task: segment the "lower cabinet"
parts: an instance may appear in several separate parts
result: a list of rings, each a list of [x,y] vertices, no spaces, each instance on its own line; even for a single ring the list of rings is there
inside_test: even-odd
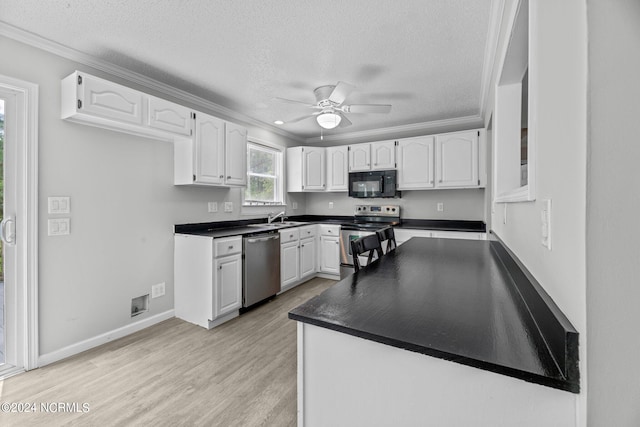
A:
[[[316,273],[316,225],[305,226],[280,230],[281,248],[281,292],[289,289],[301,283]]]
[[[340,272],[340,246],[339,241],[340,227],[331,225],[320,225],[319,260],[320,258],[319,269],[320,272],[339,276]]]
[[[397,245],[400,245],[408,240],[412,237],[448,238],[456,239],[477,240],[486,240],[486,233],[478,232],[449,231],[435,230],[410,229],[405,228],[401,229],[395,229],[394,232]]]
[[[176,317],[209,329],[237,316],[242,303],[242,237],[238,236],[216,239],[210,237],[194,235],[175,234],[174,261],[174,300]]]

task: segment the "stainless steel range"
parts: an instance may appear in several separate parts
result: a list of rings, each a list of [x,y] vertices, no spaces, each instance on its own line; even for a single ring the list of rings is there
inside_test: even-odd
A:
[[[352,224],[343,224],[341,228],[340,241],[340,252],[341,256],[340,275],[341,279],[354,272],[351,248],[350,242],[362,236],[373,234],[378,230],[388,225],[395,225],[400,223],[400,206],[396,205],[356,205],[354,215],[355,219]],[[366,258],[362,258],[363,266],[366,262]]]

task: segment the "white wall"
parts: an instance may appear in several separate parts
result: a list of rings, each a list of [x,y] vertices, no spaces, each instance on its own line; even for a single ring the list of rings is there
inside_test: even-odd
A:
[[[354,215],[354,206],[365,204],[392,204],[401,206],[401,214],[403,218],[420,219],[438,219],[477,220],[484,221],[484,189],[459,189],[457,190],[423,190],[403,191],[401,198],[382,199],[384,198],[366,199],[349,198],[347,193],[306,193],[306,213],[317,215]],[[444,205],[444,212],[438,212],[436,205],[441,201]],[[330,208],[330,202],[333,202],[333,209]]]
[[[504,204],[494,205],[491,226],[495,232],[526,266],[567,316],[580,333],[580,365],[582,392],[579,399],[579,422],[585,423],[587,350],[585,234],[586,176],[586,97],[587,59],[586,0],[567,0],[561,2],[531,1],[533,22],[530,27],[532,64],[530,61],[529,79],[539,85],[530,89],[538,98],[534,113],[537,117],[537,134],[537,180],[536,201],[506,204],[506,225]],[[540,220],[541,202],[545,199],[552,199],[551,229],[552,237],[552,251],[541,245]],[[514,7],[515,1],[506,1],[507,12]],[[492,102],[485,119],[491,118]],[[502,44],[507,40],[502,33]]]
[[[611,2],[587,0],[589,32],[589,133],[587,179],[587,313],[588,335],[588,418],[590,426],[640,426],[640,374],[637,369],[640,358],[640,284],[638,272],[640,257],[640,226],[638,220],[640,209],[640,193],[636,174],[640,160],[640,83],[640,2],[636,0],[618,0]]]
[[[173,226],[177,223],[220,221],[239,218],[240,189],[177,187],[173,185],[173,149],[171,144],[62,121],[60,117],[60,80],[77,69],[108,77],[87,67],[0,36],[0,50],[4,59],[0,62],[0,74],[36,83],[40,87],[39,128],[39,315],[40,353],[45,355],[173,309]],[[47,237],[47,200],[48,196],[71,196],[71,232],[69,236]],[[150,301],[149,312],[132,319],[130,315],[131,298],[150,293],[151,285],[166,282],[166,295]],[[234,213],[207,214],[208,201],[233,201]],[[277,135],[250,127],[249,135],[283,145],[293,143]],[[304,212],[304,198],[299,198],[300,208]]]

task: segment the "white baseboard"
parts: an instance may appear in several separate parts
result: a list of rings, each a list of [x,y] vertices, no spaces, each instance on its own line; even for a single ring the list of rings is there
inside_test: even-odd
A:
[[[172,309],[167,311],[111,331],[88,339],[49,353],[40,355],[38,359],[38,366],[42,367],[98,346],[123,337],[151,326],[165,320],[175,317],[174,310]]]

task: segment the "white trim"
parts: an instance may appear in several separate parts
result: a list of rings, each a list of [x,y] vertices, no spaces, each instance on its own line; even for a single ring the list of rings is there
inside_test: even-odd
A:
[[[129,335],[154,325],[168,319],[175,317],[174,309],[172,309],[150,317],[102,334],[68,346],[63,348],[46,354],[40,355],[38,364],[42,367],[85,351],[112,341]]]
[[[482,128],[484,124],[483,116],[477,115],[458,118],[449,119],[398,126],[332,135],[324,135],[322,140],[318,137],[310,138],[306,140],[306,144],[313,144],[323,142],[329,142],[344,141],[358,139],[365,139],[373,141],[379,140],[400,138],[402,134],[407,134],[407,136],[419,136],[428,134],[429,132],[438,133],[443,133],[441,128],[447,128],[449,132],[464,130],[465,128],[470,129]]]
[[[297,322],[297,426],[304,427],[304,354],[304,330],[305,324],[301,322]]]
[[[39,339],[38,334],[38,107],[39,85],[6,76],[0,74],[0,85],[5,91],[15,93],[17,101],[17,108],[21,110],[18,116],[20,128],[17,132],[19,138],[17,150],[17,159],[19,163],[17,170],[19,175],[16,183],[18,187],[17,214],[24,220],[16,222],[16,235],[25,236],[20,242],[17,255],[17,276],[20,284],[17,294],[18,308],[16,321],[18,322],[18,363],[17,370],[37,368],[38,346]],[[3,372],[3,375],[16,373],[12,370]]]
[[[484,118],[490,96],[493,68],[497,55],[502,18],[504,14],[505,0],[492,0],[490,12],[490,21],[487,40],[485,48],[481,87],[480,116]]]
[[[148,77],[94,57],[18,28],[4,22],[0,22],[0,35],[43,50],[61,57],[109,74],[139,85],[212,112],[215,115],[220,115],[243,124],[259,127],[296,141],[302,142],[305,140],[276,126],[260,121],[207,100]]]

